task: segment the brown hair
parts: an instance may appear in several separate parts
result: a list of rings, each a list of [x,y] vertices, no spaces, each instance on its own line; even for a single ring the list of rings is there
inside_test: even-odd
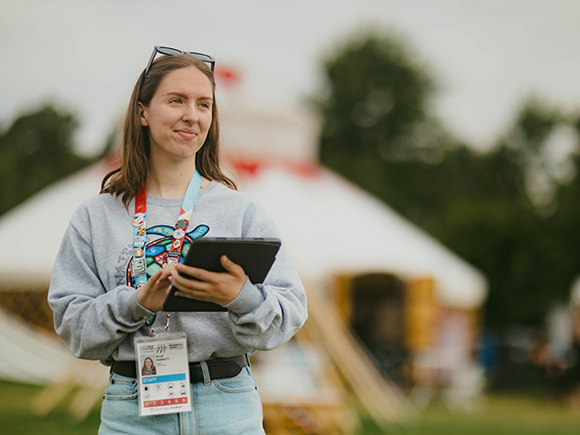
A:
[[[139,102],[145,106],[149,105],[161,81],[169,72],[179,69],[192,66],[196,67],[208,77],[212,86],[213,99],[212,110],[212,120],[207,137],[201,149],[197,152],[195,162],[196,168],[202,177],[222,183],[236,190],[236,184],[222,173],[219,162],[219,125],[217,105],[215,99],[215,81],[211,69],[202,61],[187,54],[170,56],[162,56],[154,62],[146,77],[143,77],[143,71],[134,87],[125,119],[121,152],[121,167],[110,172],[103,178],[101,186],[101,193],[109,193],[122,196],[123,203],[127,208],[129,203],[137,194],[147,179],[147,174],[150,167],[150,148],[148,128],[141,125],[139,113]]]

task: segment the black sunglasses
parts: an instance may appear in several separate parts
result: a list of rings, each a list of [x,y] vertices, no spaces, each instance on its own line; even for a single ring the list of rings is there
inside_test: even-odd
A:
[[[212,73],[214,72],[215,63],[215,59],[211,56],[207,54],[196,52],[189,52],[183,51],[179,49],[169,47],[161,46],[155,46],[153,52],[145,69],[143,77],[143,82],[148,74],[157,55],[158,54],[168,55],[169,56],[183,54],[188,54],[195,58],[199,59],[206,63],[210,66]]]

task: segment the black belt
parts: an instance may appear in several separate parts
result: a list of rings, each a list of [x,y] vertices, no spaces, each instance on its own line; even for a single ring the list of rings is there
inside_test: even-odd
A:
[[[249,365],[248,357],[245,354],[229,358],[221,358],[211,359],[206,361],[208,367],[209,377],[212,379],[218,379],[234,377],[239,374],[243,367]],[[128,377],[137,378],[136,369],[136,365],[135,361],[113,361],[110,371],[113,373]],[[204,381],[203,371],[200,362],[189,363],[190,381],[192,383],[200,382]]]

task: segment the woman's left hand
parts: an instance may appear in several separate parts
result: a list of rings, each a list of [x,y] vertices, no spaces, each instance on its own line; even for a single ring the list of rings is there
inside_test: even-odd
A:
[[[187,266],[183,264],[179,264],[174,267],[171,274],[170,279],[173,285],[179,290],[176,295],[200,300],[213,302],[223,306],[233,301],[240,293],[247,279],[245,272],[242,267],[232,261],[226,256],[222,254],[220,261],[226,272],[213,272],[203,269]],[[191,279],[181,276],[180,272],[189,275],[195,279]]]

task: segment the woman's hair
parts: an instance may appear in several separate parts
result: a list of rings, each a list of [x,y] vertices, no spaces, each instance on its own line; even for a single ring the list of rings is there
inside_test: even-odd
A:
[[[122,196],[123,203],[127,208],[129,203],[137,194],[146,181],[148,172],[150,168],[150,148],[148,127],[141,126],[139,102],[145,106],[149,105],[162,79],[170,72],[178,69],[194,66],[208,77],[212,86],[213,101],[212,108],[212,120],[207,137],[203,145],[196,155],[195,162],[197,171],[206,179],[218,181],[236,190],[236,184],[222,173],[219,162],[219,125],[217,105],[215,99],[215,81],[211,70],[206,63],[188,54],[170,56],[162,56],[154,62],[145,78],[143,71],[134,87],[125,119],[121,152],[121,166],[107,174],[102,181],[101,188],[101,193],[109,193]]]

